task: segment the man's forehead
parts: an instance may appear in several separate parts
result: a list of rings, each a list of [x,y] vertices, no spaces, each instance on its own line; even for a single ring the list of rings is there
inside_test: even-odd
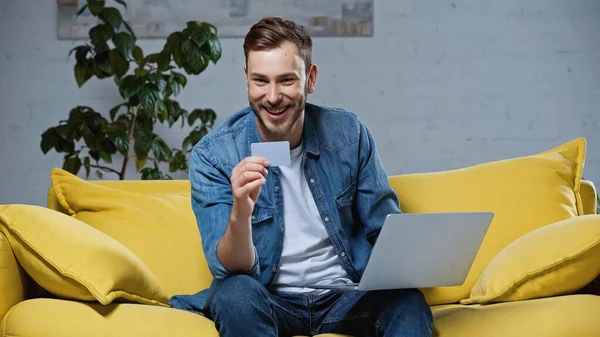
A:
[[[298,50],[295,45],[290,43],[292,45],[284,44],[277,48],[266,50],[253,50],[248,53],[248,70],[250,71],[254,70],[278,68],[287,68],[290,70],[302,70],[304,67],[304,62],[301,56],[299,55]]]

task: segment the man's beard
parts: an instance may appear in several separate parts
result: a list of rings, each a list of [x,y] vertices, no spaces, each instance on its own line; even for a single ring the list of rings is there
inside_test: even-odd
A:
[[[265,111],[265,107],[270,107],[270,105],[264,101],[256,103],[254,103],[248,95],[248,99],[249,103],[253,111],[259,122],[268,133],[269,138],[284,138],[288,133],[296,124],[300,118],[305,108],[306,102],[306,94],[300,101],[293,103],[290,108],[291,112],[291,117],[279,123],[269,126],[265,121],[259,112],[261,109]],[[287,102],[284,106],[288,106],[291,102]],[[289,122],[289,125],[284,124]]]

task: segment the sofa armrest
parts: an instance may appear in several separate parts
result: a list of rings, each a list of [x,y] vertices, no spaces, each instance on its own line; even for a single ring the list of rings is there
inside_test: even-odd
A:
[[[14,255],[8,240],[2,232],[0,232],[0,316],[0,321],[4,316],[13,306],[22,301],[25,300],[27,280],[27,275],[18,263]]]
[[[597,192],[593,182],[588,180],[581,180],[580,194],[582,199],[583,205],[584,214],[597,214]]]

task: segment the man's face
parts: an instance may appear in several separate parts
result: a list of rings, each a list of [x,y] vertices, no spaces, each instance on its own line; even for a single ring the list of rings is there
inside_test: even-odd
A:
[[[299,141],[302,135],[304,111],[307,94],[314,92],[314,84],[316,77],[316,66],[311,66],[308,78],[306,74],[306,67],[295,44],[286,41],[278,48],[266,51],[250,51],[248,55],[246,72],[249,102],[259,122],[257,125],[261,136],[265,141],[286,140],[292,142]]]

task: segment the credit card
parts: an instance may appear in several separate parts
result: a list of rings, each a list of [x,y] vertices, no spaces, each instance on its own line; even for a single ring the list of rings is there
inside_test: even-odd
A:
[[[291,163],[290,149],[288,141],[278,141],[274,142],[268,142],[252,143],[251,148],[252,156],[262,157],[268,160],[270,166],[289,166]]]

